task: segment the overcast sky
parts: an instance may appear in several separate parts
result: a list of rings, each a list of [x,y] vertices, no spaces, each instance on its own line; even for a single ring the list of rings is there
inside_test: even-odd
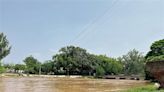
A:
[[[24,58],[30,55],[32,55],[42,62],[51,59],[51,57],[57,53],[60,48],[65,46],[72,45],[79,46],[83,48],[87,49],[88,52],[96,54],[105,54],[111,57],[117,57],[127,53],[130,50],[135,48],[144,54],[146,54],[149,50],[151,43],[157,40],[164,38],[164,0],[0,0],[0,31],[5,33],[12,47],[10,55],[3,60],[8,63],[21,63]]]

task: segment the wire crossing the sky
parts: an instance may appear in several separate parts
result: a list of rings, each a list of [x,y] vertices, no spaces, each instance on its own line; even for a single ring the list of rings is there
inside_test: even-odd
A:
[[[72,44],[77,41],[80,37],[82,37],[83,34],[84,36],[87,31],[88,31],[89,32],[90,31],[94,31],[93,30],[89,30],[89,31],[87,30],[93,26],[95,25],[93,24],[95,24],[100,20],[107,14],[110,14],[113,8],[118,2],[120,0],[117,0],[113,1],[112,5],[101,15],[97,17],[97,18],[92,21],[90,22],[92,23],[88,23],[84,29],[71,41],[70,40],[70,44]]]

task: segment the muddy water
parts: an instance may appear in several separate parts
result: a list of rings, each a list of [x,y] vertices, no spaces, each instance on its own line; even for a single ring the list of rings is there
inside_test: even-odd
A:
[[[124,80],[114,80],[96,79],[92,79],[74,78],[0,78],[0,92],[118,92],[121,90],[126,89],[132,87],[139,86],[147,84],[146,83],[142,81]]]

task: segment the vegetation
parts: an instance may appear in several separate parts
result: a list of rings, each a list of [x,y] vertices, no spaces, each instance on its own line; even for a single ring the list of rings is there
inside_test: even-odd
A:
[[[7,56],[10,52],[11,46],[10,48],[9,43],[6,37],[3,33],[0,33],[0,73],[3,73],[5,69],[4,68],[1,64],[2,63],[2,59]]]
[[[50,60],[45,62],[41,65],[41,70],[42,74],[54,74],[54,70],[55,66],[54,68],[54,62]]]
[[[130,51],[125,55],[123,55],[123,56],[118,58],[118,59],[123,65],[124,66],[123,73],[127,75],[143,75],[144,73],[144,65],[145,59],[143,55],[138,51],[134,49]]]
[[[151,84],[143,87],[132,88],[124,92],[164,92],[164,90],[158,90],[154,87],[155,86]]]
[[[97,76],[99,73],[100,77],[102,75],[115,74],[119,74],[117,73],[121,72],[122,67],[120,63],[116,59],[110,58],[106,56],[102,55],[94,55],[87,52],[86,50],[79,47],[69,46],[62,48],[59,51],[60,54],[54,55],[53,59],[55,68],[55,74],[76,75],[92,75],[96,74]]]
[[[154,62],[163,60],[164,62],[164,39],[161,40],[157,41],[156,41],[151,45],[150,50],[145,57],[147,62]],[[154,77],[147,71],[144,72],[146,73],[145,78],[146,80],[150,80],[155,81]]]
[[[19,70],[23,70],[25,73],[30,74],[39,74],[39,72],[43,74],[47,74],[64,75],[87,75],[94,76],[98,77],[106,75],[113,75],[124,74],[128,75],[139,74],[143,73],[144,65],[144,58],[142,55],[142,54],[135,50],[128,52],[128,54],[124,55],[118,59],[113,58],[105,56],[106,55],[96,55],[88,53],[85,49],[78,47],[72,46],[68,46],[60,49],[58,54],[54,55],[52,60],[45,61],[45,62],[41,64],[39,61],[32,56],[26,57],[24,61],[25,65],[21,64],[12,65],[6,64],[5,67],[12,70],[13,68],[17,73]]]
[[[39,74],[39,71],[41,64],[39,61],[32,56],[28,56],[30,57],[26,57],[24,61],[24,62],[26,65],[25,73],[26,72],[29,74]]]
[[[24,71],[26,67],[25,65],[21,64],[16,64],[14,67],[15,72]]]
[[[164,47],[163,49],[164,45],[164,39],[161,40],[157,41],[156,41],[152,44],[150,48],[151,50],[147,53],[146,57],[153,56],[157,56],[164,55]]]
[[[105,71],[104,68],[100,67],[102,66],[97,66],[99,67],[96,67],[96,77],[104,76],[105,75]]]
[[[7,64],[2,67],[1,62],[2,59],[7,56],[10,52],[11,46],[9,46],[9,43],[6,37],[3,33],[0,33],[0,73],[2,73],[6,69],[15,70],[16,73],[20,70],[21,70],[28,74],[36,74],[43,73],[41,74],[46,74],[73,75],[87,75],[94,76],[98,77],[106,75],[116,75],[120,74],[131,75],[143,75],[144,73],[144,69],[145,59],[150,62],[155,61],[164,60],[164,39],[157,41],[156,41],[151,45],[150,50],[145,57],[138,51],[134,49],[128,52],[128,53],[117,59],[109,57],[105,55],[96,55],[88,53],[85,49],[79,47],[71,46],[64,47],[59,50],[58,54],[55,54],[52,59],[47,61],[42,64],[36,59],[32,56],[26,57],[24,61],[25,65],[23,64],[17,64],[15,65]]]
[[[10,53],[10,52],[11,46],[10,48],[9,43],[6,37],[3,33],[0,33],[0,61]]]
[[[159,55],[161,56],[151,56],[147,58],[147,62],[152,62],[159,61],[163,60],[164,62],[164,55]]]
[[[0,65],[0,74],[4,72],[5,72],[6,69],[1,65],[1,62]]]

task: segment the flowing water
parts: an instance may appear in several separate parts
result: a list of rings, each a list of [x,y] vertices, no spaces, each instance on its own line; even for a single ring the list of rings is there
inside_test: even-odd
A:
[[[120,92],[120,90],[128,89],[129,88],[144,85],[146,85],[146,82],[142,81],[128,80],[116,80],[98,79],[93,79],[75,78],[31,78],[23,77],[21,78],[0,78],[0,92]]]

